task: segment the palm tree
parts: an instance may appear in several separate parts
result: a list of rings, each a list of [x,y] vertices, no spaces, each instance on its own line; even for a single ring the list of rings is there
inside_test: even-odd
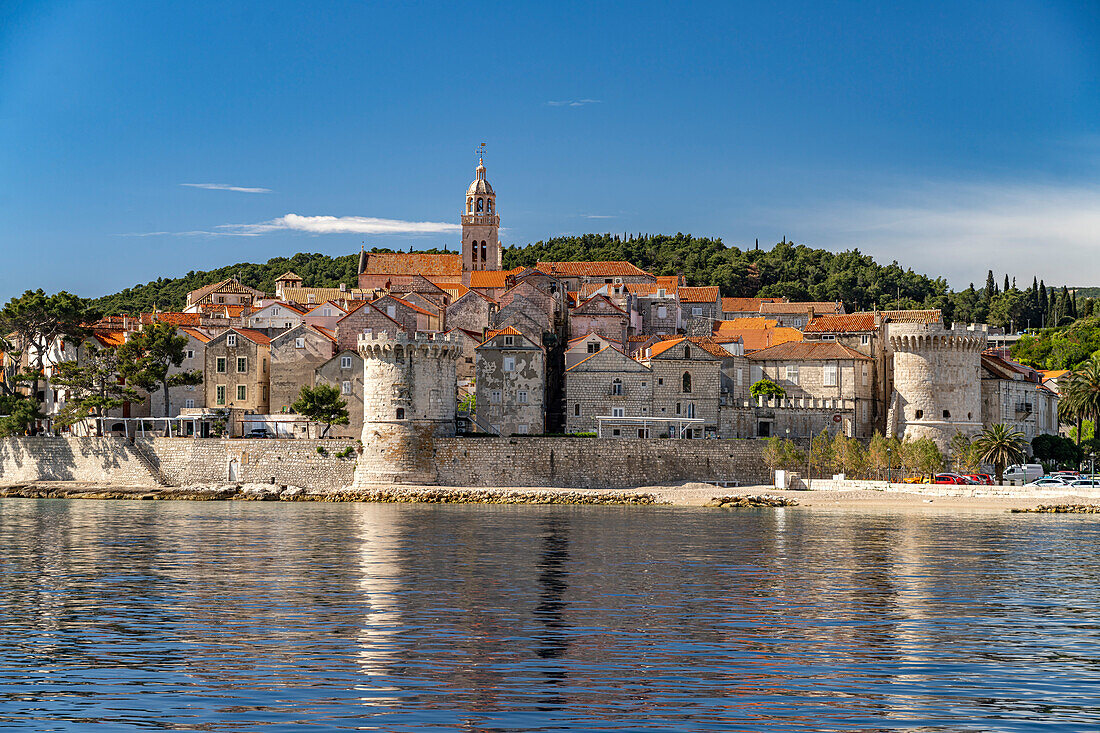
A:
[[[1083,437],[1083,419],[1091,419],[1095,427],[1100,416],[1100,355],[1095,355],[1082,364],[1070,375],[1062,392],[1060,411],[1078,421],[1077,443],[1079,447]]]
[[[1021,431],[1004,424],[992,424],[984,429],[974,440],[973,445],[981,461],[993,464],[998,485],[1003,482],[1003,474],[1005,466],[1011,463],[1022,462],[1026,457],[1027,438]]]

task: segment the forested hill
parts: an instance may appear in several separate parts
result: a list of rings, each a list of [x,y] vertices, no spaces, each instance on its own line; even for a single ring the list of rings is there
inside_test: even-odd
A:
[[[1020,291],[1006,278],[1002,289],[989,273],[984,287],[950,292],[944,278],[930,278],[894,263],[882,265],[857,250],[835,253],[786,242],[762,249],[727,247],[721,240],[691,236],[592,234],[558,238],[504,249],[504,265],[507,269],[544,260],[625,260],[661,276],[682,273],[690,285],[718,285],[725,296],[784,296],[794,300],[843,301],[847,309],[941,308],[949,320],[990,322],[996,325],[1022,324],[1029,317],[1037,324],[1043,311],[1054,315],[1056,299],[1047,297],[1052,291],[1036,282]],[[356,284],[357,253],[335,258],[319,254],[298,254],[288,258],[275,258],[264,264],[241,263],[171,279],[161,279],[95,300],[94,305],[107,314],[183,308],[188,291],[236,275],[244,284],[274,293],[274,279],[290,269],[302,277],[307,287],[336,287],[339,283]],[[1057,323],[1058,316],[1046,320]]]

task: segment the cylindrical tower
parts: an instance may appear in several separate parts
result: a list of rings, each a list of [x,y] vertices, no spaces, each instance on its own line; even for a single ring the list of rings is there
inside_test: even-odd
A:
[[[959,329],[945,330],[942,324],[889,323],[887,329],[892,377],[892,391],[887,419],[888,433],[901,438],[932,438],[944,450],[956,433],[972,436],[982,430],[980,356],[986,345],[986,333]]]
[[[418,333],[414,338],[407,335],[365,334],[358,335],[358,349],[364,360],[364,416],[362,438],[364,450],[357,463],[355,485],[400,483],[431,484],[437,480],[433,450],[434,438],[455,435],[456,399],[456,361],[462,348],[448,335]]]

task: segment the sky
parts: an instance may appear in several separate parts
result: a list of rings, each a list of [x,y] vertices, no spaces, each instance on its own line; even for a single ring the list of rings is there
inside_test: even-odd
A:
[[[0,302],[31,287],[95,297],[162,277],[307,251],[341,256],[369,246],[421,249],[459,243],[459,215],[482,141],[507,245],[588,232],[693,233],[743,247],[788,240],[837,251],[853,248],[949,281],[953,288],[984,284],[986,271],[1070,286],[1100,285],[1100,3],[1047,1],[857,2],[386,3],[268,2],[8,2],[0,3]]]

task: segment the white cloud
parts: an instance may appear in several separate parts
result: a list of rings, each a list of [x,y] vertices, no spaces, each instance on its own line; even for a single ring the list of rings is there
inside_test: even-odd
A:
[[[180,183],[181,186],[189,187],[212,190],[221,190],[248,193],[270,193],[271,189],[256,187],[242,187],[216,183]]]
[[[231,236],[252,237],[279,231],[295,231],[313,234],[344,234],[348,233],[376,235],[409,235],[451,233],[461,231],[460,225],[440,222],[417,222],[371,217],[304,216],[296,214],[288,214],[269,221],[252,224],[233,224],[217,225],[213,231],[205,230],[177,232],[156,232],[129,234],[124,236],[153,236],[169,234],[179,236]]]
[[[784,214],[787,222],[796,222],[797,241],[837,249],[857,248],[881,261],[896,260],[902,265],[933,276],[946,276],[955,288],[966,287],[971,280],[980,286],[989,268],[1001,276],[1006,273],[1030,282],[1033,275],[1048,282],[1083,286],[1100,284],[1100,187],[1075,186],[930,184],[887,194],[889,203],[848,200]]]
[[[618,215],[603,215],[583,214],[581,218],[592,219],[609,219],[618,218]]]
[[[591,99],[580,99],[576,100],[547,101],[546,105],[553,107],[579,107],[591,104],[596,104],[601,103],[601,100]]]

